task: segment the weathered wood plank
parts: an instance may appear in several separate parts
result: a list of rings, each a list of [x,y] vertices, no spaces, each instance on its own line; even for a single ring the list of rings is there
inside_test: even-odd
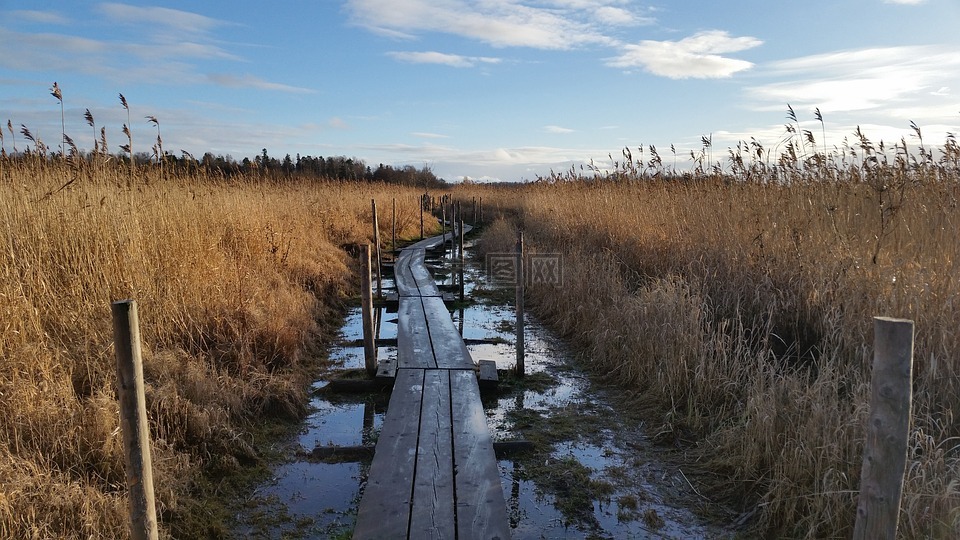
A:
[[[402,251],[395,264],[395,280],[397,291],[399,296],[419,296],[419,288],[411,270],[411,264],[413,259],[414,251],[408,249]]]
[[[510,534],[506,506],[501,486],[492,442],[480,398],[478,385],[473,372],[466,370],[449,371],[450,377],[454,445],[455,480],[457,499],[457,528],[459,540],[480,539],[510,539]]]
[[[398,318],[397,359],[399,368],[437,368],[434,358],[427,323],[424,314],[422,299],[418,297],[403,297],[400,302],[398,312]]]
[[[452,445],[451,409],[449,372],[444,370],[428,370],[425,374],[417,457],[416,477],[414,481],[413,502],[411,513],[410,538],[455,539],[454,490],[454,471]]]
[[[431,297],[424,297],[422,300],[426,321],[429,328],[431,342],[438,367],[449,369],[473,369],[474,365],[470,354],[451,318],[450,314],[441,298]]]
[[[413,369],[398,370],[397,378],[377,444],[374,458],[369,470],[368,479],[358,510],[354,539],[407,539],[411,504],[412,485],[414,478],[419,421],[423,390],[424,371]]]
[[[416,250],[412,255],[410,269],[413,276],[416,281],[419,291],[420,296],[440,296],[441,294],[431,274],[426,268],[424,264],[425,254],[424,250]]]

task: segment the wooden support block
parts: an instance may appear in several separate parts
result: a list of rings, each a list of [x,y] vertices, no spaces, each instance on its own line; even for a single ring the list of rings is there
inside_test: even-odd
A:
[[[491,360],[481,360],[479,363],[479,373],[478,382],[481,391],[496,391],[498,384],[498,376],[496,362]]]
[[[391,380],[395,379],[398,366],[396,360],[391,358],[386,358],[379,361],[378,369],[376,375],[376,379],[381,380],[387,379]]]

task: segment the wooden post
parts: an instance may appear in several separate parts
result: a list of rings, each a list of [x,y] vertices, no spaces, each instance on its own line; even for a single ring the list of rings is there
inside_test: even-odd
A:
[[[378,298],[382,298],[382,283],[381,260],[381,255],[380,238],[378,216],[376,203],[375,199],[371,199],[373,216],[373,227],[376,263],[377,287],[377,294]]]
[[[446,250],[445,241],[446,243],[446,227],[445,229],[446,221],[446,206],[441,198],[440,206],[441,214],[441,234],[442,238],[441,243],[442,255],[440,259],[445,258]]]
[[[911,320],[874,317],[874,357],[871,390],[870,414],[867,427],[856,521],[853,540],[894,539],[897,531],[904,473],[906,464],[911,409],[914,324]]]
[[[479,220],[482,225],[483,222],[483,204],[482,197],[483,196],[479,197]]]
[[[396,199],[395,196],[392,200],[392,235],[391,252],[394,253],[396,252],[396,228],[397,222]]]
[[[524,338],[524,286],[525,282],[524,271],[524,253],[523,232],[518,230],[518,240],[516,246],[516,358],[516,374],[521,377],[525,375],[524,362],[525,357]]]
[[[424,238],[424,215],[425,195],[421,195],[420,198],[420,239],[423,240]]]
[[[117,365],[120,414],[126,469],[126,479],[129,490],[129,500],[132,538],[136,540],[157,540],[158,528],[154,497],[149,431],[146,409],[137,303],[131,299],[112,303],[112,312],[115,350]]]
[[[477,198],[473,196],[472,203],[472,224],[475,228],[477,224]]]
[[[361,276],[362,318],[364,349],[365,368],[370,376],[375,376],[377,369],[377,352],[374,334],[374,326],[373,315],[371,250],[370,245],[364,244],[361,248]]]
[[[459,245],[460,257],[459,261],[460,295],[460,299],[461,303],[465,301],[465,294],[464,271],[465,262],[464,247],[464,224],[462,214],[459,221]]]

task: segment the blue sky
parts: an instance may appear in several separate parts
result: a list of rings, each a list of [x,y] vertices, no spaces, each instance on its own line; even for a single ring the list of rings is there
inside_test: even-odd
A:
[[[266,147],[271,155],[355,156],[370,164],[429,166],[444,179],[530,179],[591,161],[603,168],[625,148],[657,146],[666,163],[672,164],[671,143],[682,158],[712,135],[715,155],[753,136],[772,149],[783,136],[788,102],[822,145],[821,127],[812,113],[818,106],[824,118],[827,146],[839,145],[859,125],[872,140],[915,142],[909,122],[919,124],[927,143],[941,144],[948,132],[960,132],[960,4],[957,0],[659,1],[607,0],[370,0],[154,2],[0,1],[0,122],[12,121],[22,146],[21,123],[54,148],[59,144],[59,106],[48,90],[56,80],[63,92],[68,134],[85,150],[93,146],[93,133],[82,117],[87,107],[107,130],[111,151],[117,152],[126,115],[117,96],[122,92],[131,106],[134,151],[148,150],[157,133],[145,115],[159,119],[166,151],[254,156]],[[11,134],[5,131],[7,151],[12,149]]]

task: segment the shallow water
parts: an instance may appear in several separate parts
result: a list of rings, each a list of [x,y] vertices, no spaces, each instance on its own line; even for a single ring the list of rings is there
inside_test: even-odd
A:
[[[575,434],[555,444],[549,453],[536,455],[555,465],[557,475],[567,474],[563,466],[574,459],[598,483],[607,487],[607,493],[592,500],[592,512],[586,508],[587,519],[573,519],[559,499],[566,495],[529,470],[529,458],[500,459],[498,465],[514,538],[714,538],[730,536],[730,531],[710,524],[693,512],[697,495],[678,468],[660,463],[639,422],[624,419],[613,406],[609,391],[595,385],[576,367],[564,344],[527,312],[525,331],[525,365],[527,374],[543,373],[550,384],[483,399],[493,440],[511,440],[537,435],[517,428],[511,418],[517,411],[546,419],[565,420],[554,416],[584,413],[585,422],[599,421],[589,435]],[[260,486],[238,518],[237,536],[313,538],[347,535],[352,529],[368,463],[325,464],[296,457],[319,445],[355,446],[373,443],[383,421],[388,396],[330,396],[319,391],[327,383],[316,381],[310,412],[295,440],[289,441],[289,460],[276,466],[270,481]],[[512,368],[516,361],[513,307],[485,299],[450,314],[465,339],[501,341],[467,345],[474,360],[494,360],[501,371]],[[335,370],[363,367],[363,347],[335,346],[329,354]],[[362,330],[359,308],[350,311],[340,332],[343,343],[361,339]],[[396,313],[381,312],[380,338],[396,338]],[[467,296],[484,279],[480,265],[470,264],[465,271]],[[396,357],[396,347],[380,347],[379,355]],[[437,279],[439,284],[453,285],[453,273]],[[428,265],[442,264],[428,253]]]

